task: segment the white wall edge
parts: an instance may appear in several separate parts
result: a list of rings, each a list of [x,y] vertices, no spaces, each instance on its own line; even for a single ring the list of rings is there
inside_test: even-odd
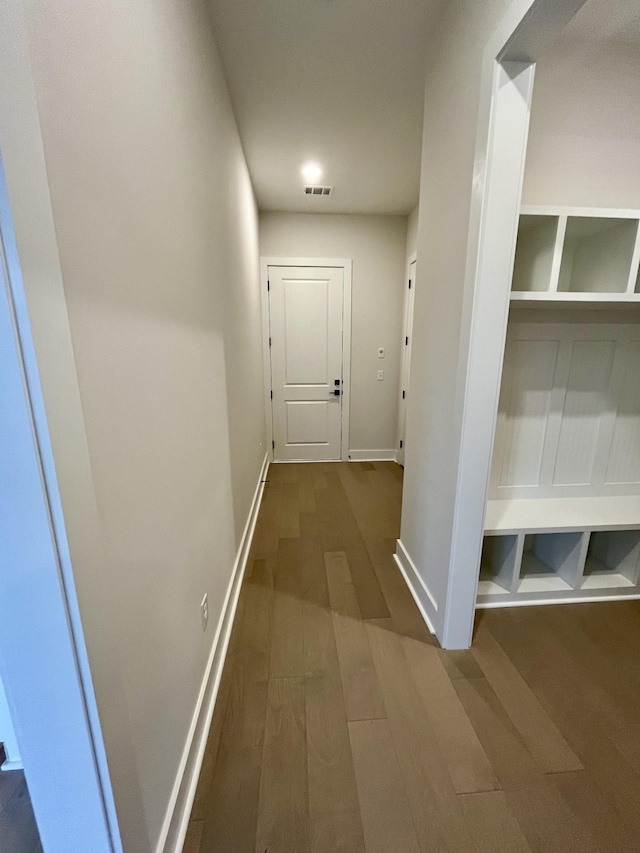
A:
[[[391,461],[397,461],[397,453],[395,449],[381,449],[377,450],[348,450],[348,461],[354,462]]]
[[[259,511],[269,463],[269,454],[267,453],[262,464],[253,499],[239,547],[213,643],[187,738],[155,853],[181,853],[186,835],[204,755],[240,592]]]
[[[430,632],[435,635],[434,623],[438,607],[435,599],[421,577],[416,567],[400,539],[396,543],[396,551],[394,555],[394,559],[400,570]]]

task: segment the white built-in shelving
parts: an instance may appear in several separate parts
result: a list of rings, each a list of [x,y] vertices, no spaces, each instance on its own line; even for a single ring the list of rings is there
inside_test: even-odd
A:
[[[640,211],[632,210],[538,207],[524,207],[520,218],[513,275],[511,301],[525,304],[530,303],[585,303],[620,304],[640,302]]]
[[[510,316],[505,353],[478,593],[478,607],[631,597],[640,597],[640,311],[640,211],[544,207],[525,207],[520,218],[513,275]]]

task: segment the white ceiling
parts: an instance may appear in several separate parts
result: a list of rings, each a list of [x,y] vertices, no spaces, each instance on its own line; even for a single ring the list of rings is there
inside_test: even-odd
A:
[[[563,34],[563,38],[593,42],[613,42],[624,44],[636,45],[640,44],[640,0],[588,0],[570,23]]]
[[[264,210],[341,213],[409,213],[418,201],[425,66],[429,34],[446,0],[210,0],[214,30],[260,208]],[[325,167],[321,183],[335,186],[333,196],[316,198],[303,195],[300,166],[311,159]]]

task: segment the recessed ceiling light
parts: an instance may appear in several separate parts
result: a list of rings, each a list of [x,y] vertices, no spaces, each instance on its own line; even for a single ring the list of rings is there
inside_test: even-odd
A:
[[[323,172],[319,164],[315,162],[308,162],[303,165],[301,169],[302,176],[306,182],[312,184],[316,183],[321,179]]]

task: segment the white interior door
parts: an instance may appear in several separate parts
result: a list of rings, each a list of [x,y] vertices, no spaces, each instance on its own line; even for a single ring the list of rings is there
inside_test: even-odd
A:
[[[299,267],[269,266],[269,299],[274,461],[306,461],[337,460],[341,457],[343,391],[343,307],[344,269],[332,267]]]
[[[399,408],[399,444],[397,458],[399,463],[404,465],[406,434],[406,408],[409,391],[411,351],[416,272],[416,261],[414,260],[410,263],[405,302],[401,380],[401,396]]]

